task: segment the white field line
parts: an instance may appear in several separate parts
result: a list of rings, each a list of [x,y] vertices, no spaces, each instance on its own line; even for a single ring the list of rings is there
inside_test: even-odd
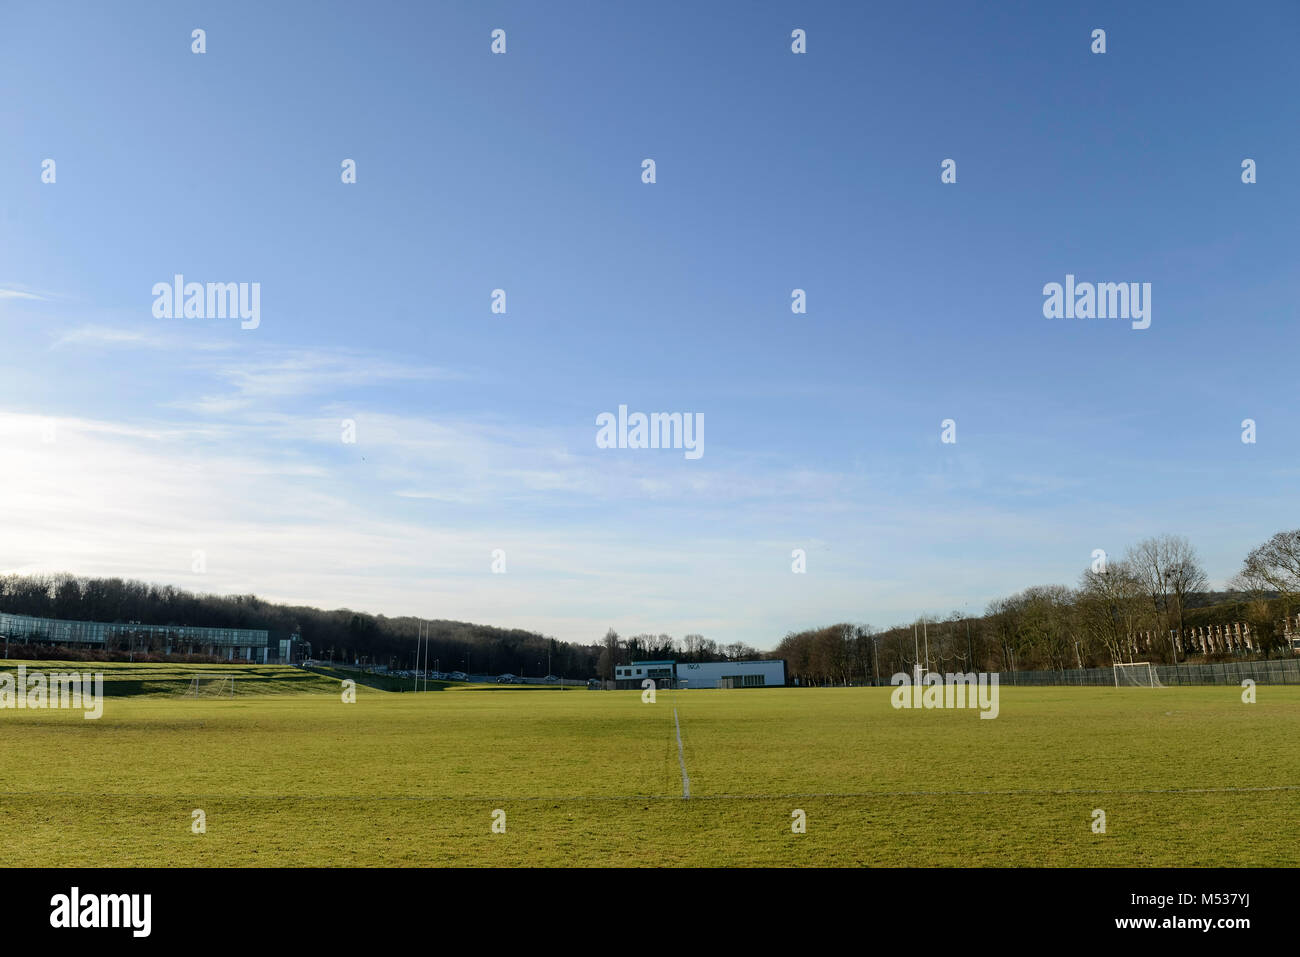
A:
[[[689,778],[684,760],[683,748],[680,725],[676,708],[674,705],[673,712],[674,720],[676,728],[676,735],[679,763],[681,771],[683,790],[683,799],[688,800],[691,798]]]

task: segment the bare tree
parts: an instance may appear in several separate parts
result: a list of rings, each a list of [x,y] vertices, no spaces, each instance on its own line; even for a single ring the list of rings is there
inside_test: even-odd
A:
[[[876,673],[875,656],[874,628],[870,624],[855,626],[851,638],[853,649],[853,668],[856,673],[861,675],[865,682],[869,676],[873,681],[878,677]]]
[[[992,600],[986,608],[986,617],[991,627],[991,632],[998,647],[1000,662],[1000,670],[1017,670],[1017,654],[1020,637],[1019,621],[1023,603],[1020,595]]]
[[[1027,588],[1022,596],[1023,601],[1020,629],[1023,644],[1034,652],[1039,661],[1051,669],[1063,669],[1073,649],[1073,597],[1070,589],[1060,584]]]
[[[1186,538],[1176,537],[1170,539],[1168,549],[1169,564],[1167,577],[1175,599],[1178,624],[1178,634],[1181,641],[1185,635],[1185,609],[1188,596],[1202,593],[1208,590],[1208,578],[1199,560],[1194,548]]]
[[[618,663],[619,637],[617,633],[613,628],[609,628],[602,642],[602,651],[598,663],[598,672],[604,680],[613,680],[614,668]]]
[[[1140,626],[1144,613],[1145,592],[1143,583],[1128,562],[1113,562],[1103,570],[1088,569],[1082,574],[1077,599],[1081,629],[1085,635],[1101,643],[1114,663],[1123,661],[1126,651],[1131,661],[1131,639]]]
[[[1248,594],[1247,616],[1256,645],[1266,656],[1283,644],[1283,635],[1276,630],[1274,610],[1270,606],[1270,598],[1276,596],[1280,603],[1283,616],[1288,619],[1300,593],[1300,529],[1276,533],[1270,540],[1249,553],[1241,570],[1229,584]]]
[[[1170,634],[1172,658],[1177,663],[1177,652],[1171,631],[1170,600],[1172,595],[1177,606],[1180,635],[1182,626],[1182,608],[1175,582],[1181,579],[1203,591],[1205,578],[1196,560],[1194,549],[1184,537],[1169,535],[1160,535],[1142,541],[1127,550],[1125,559],[1141,582],[1150,605],[1157,632]]]
[[[1241,571],[1233,582],[1245,590],[1259,594],[1269,591],[1276,593],[1281,600],[1284,614],[1289,615],[1300,594],[1300,529],[1276,533],[1268,542],[1255,548],[1248,554]]]

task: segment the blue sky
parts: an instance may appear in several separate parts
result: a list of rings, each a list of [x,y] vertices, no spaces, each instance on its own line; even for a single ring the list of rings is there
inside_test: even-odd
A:
[[[0,442],[0,570],[110,574],[298,602],[534,628],[567,640],[595,641],[609,626],[771,646],[787,631],[843,619],[884,625],[985,603],[1031,584],[1075,582],[1096,547],[1114,554],[1149,534],[1186,534],[1219,585],[1253,545],[1296,523],[1297,185],[1300,8],[1293,3],[1232,5],[860,4],[209,4],[39,4],[0,13]],[[1152,324],[1043,318],[1043,285],[1077,279],[1152,283]],[[154,318],[152,287],[179,272],[189,281],[261,283],[261,322]],[[596,416],[618,409],[703,414],[706,452],[596,448]],[[808,314],[790,312],[792,289],[807,290]],[[807,30],[808,53],[790,52],[792,29]],[[1107,53],[1090,53],[1092,29],[1106,29]],[[489,311],[494,288],[507,291],[506,315]],[[206,29],[207,53],[191,53],[192,29]],[[1242,419],[1257,420],[1258,442],[1241,442]],[[791,573],[794,548],[807,550],[807,574]],[[506,30],[507,53],[489,52],[494,28]],[[357,183],[339,181],[344,158],[357,161]],[[642,159],[656,160],[657,183],[641,183]],[[957,161],[957,183],[939,182],[945,158]],[[1258,183],[1240,182],[1246,157],[1257,161]],[[957,443],[939,441],[945,418],[956,420]],[[356,421],[356,444],[341,442],[342,420]],[[492,550],[506,552],[506,574],[491,573]],[[44,159],[56,160],[56,183],[40,181]]]

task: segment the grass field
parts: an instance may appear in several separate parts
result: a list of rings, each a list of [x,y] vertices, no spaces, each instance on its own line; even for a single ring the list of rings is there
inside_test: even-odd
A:
[[[999,718],[981,721],[976,711],[895,711],[886,688],[660,692],[656,704],[643,704],[639,692],[554,691],[534,694],[452,687],[435,694],[398,694],[359,686],[354,705],[341,702],[337,680],[288,668],[209,668],[239,674],[235,698],[183,698],[188,678],[203,666],[26,663],[31,670],[100,669],[118,693],[94,722],[71,710],[0,710],[0,833],[8,866],[97,865],[231,866],[250,865],[891,865],[1300,865],[1294,829],[1300,798],[1300,688],[1260,686],[1256,704],[1242,704],[1239,688],[1002,688]],[[791,812],[806,811],[807,833],[791,833]],[[191,833],[192,810],[206,812],[206,834]],[[1092,810],[1106,811],[1107,833],[1092,833]],[[494,809],[506,811],[506,833],[490,832]],[[683,761],[692,797],[683,799]],[[683,736],[680,762],[674,710]]]

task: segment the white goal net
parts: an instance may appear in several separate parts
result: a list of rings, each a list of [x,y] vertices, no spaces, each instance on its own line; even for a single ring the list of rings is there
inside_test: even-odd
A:
[[[193,676],[185,693],[185,697],[231,696],[235,695],[235,679],[231,676]]]
[[[1150,662],[1118,663],[1114,664],[1115,687],[1129,686],[1142,687],[1164,687]]]

